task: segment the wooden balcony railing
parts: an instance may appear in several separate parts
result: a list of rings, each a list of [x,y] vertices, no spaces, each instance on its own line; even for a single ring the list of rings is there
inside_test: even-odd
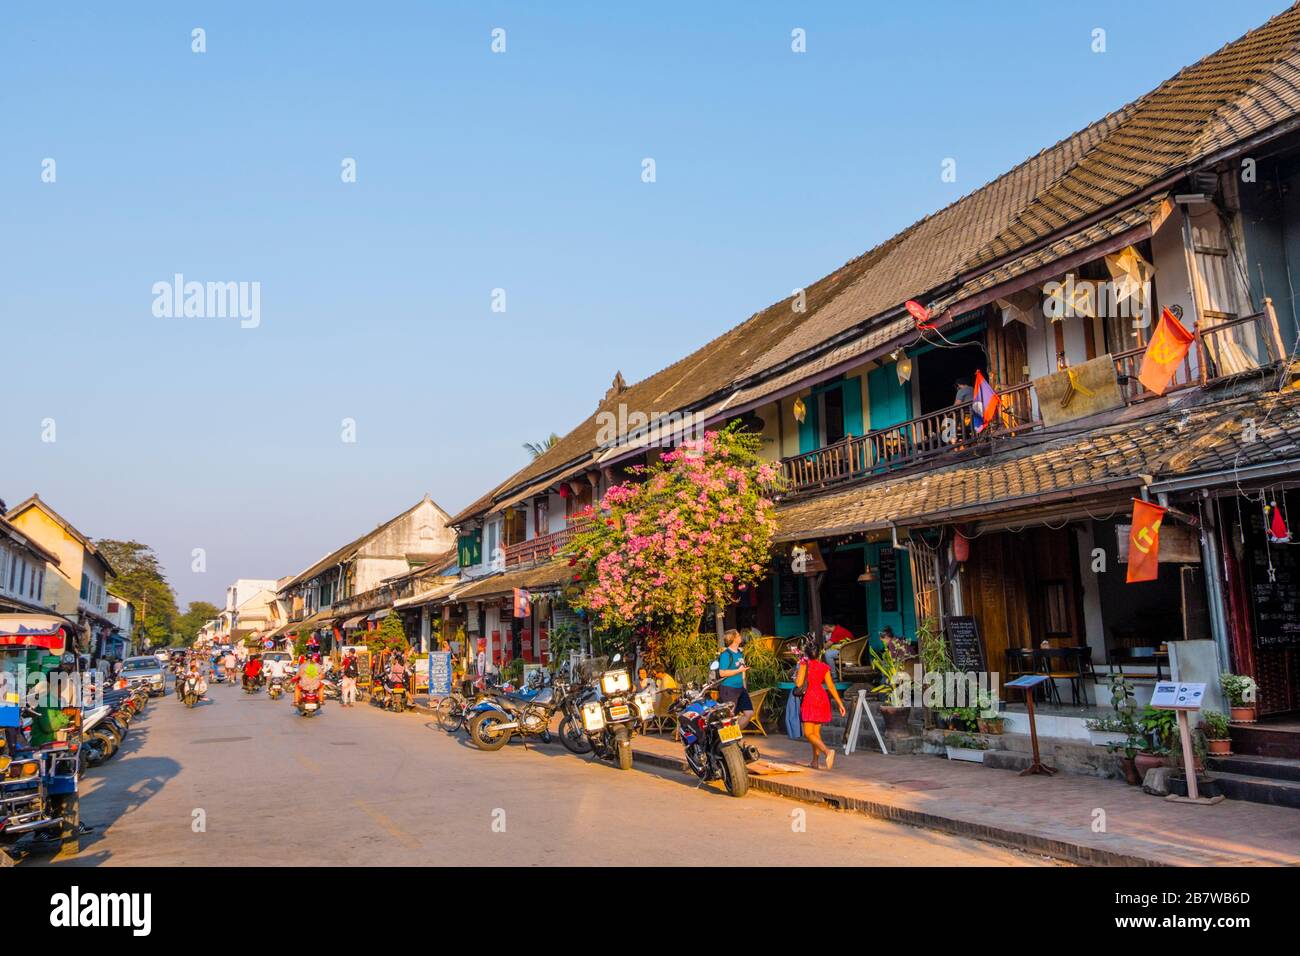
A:
[[[969,401],[859,436],[849,436],[827,447],[783,459],[782,470],[786,488],[791,492],[825,487],[906,466],[970,444],[976,437],[974,416]],[[1023,431],[1037,426],[1036,402],[1029,382],[1000,391],[1002,408],[996,428],[1002,433]]]
[[[560,551],[584,525],[582,522],[571,522],[563,529],[513,544],[504,546],[505,567],[510,568],[526,564],[533,564],[548,559]]]

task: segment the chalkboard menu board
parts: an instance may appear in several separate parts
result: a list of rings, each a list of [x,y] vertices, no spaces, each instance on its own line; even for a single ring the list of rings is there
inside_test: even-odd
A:
[[[1267,545],[1265,538],[1262,514],[1256,509],[1250,520],[1252,549],[1249,557],[1251,594],[1257,644],[1262,647],[1274,647],[1300,645],[1300,555],[1300,545]],[[1269,575],[1270,558],[1273,572],[1273,581]]]
[[[898,612],[899,597],[897,552],[891,547],[884,546],[879,549],[879,578],[881,611],[887,613],[894,613]]]
[[[983,672],[987,670],[985,652],[975,619],[969,616],[954,616],[947,618],[946,631],[956,671],[964,673],[975,672]]]
[[[790,573],[780,573],[779,578],[779,615],[784,616],[798,616],[800,612],[800,578]]]

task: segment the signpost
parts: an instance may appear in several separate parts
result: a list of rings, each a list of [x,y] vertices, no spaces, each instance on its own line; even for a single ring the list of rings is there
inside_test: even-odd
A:
[[[1051,776],[1056,773],[1056,769],[1047,767],[1041,763],[1037,733],[1033,700],[1035,688],[1050,679],[1045,675],[1030,675],[1019,677],[1004,684],[1004,688],[1016,688],[1024,690],[1032,747],[1032,764],[1020,772],[1021,776],[1038,774]]]
[[[1200,798],[1196,772],[1192,738],[1188,714],[1200,709],[1205,693],[1205,683],[1162,681],[1156,684],[1150,703],[1153,709],[1176,711],[1181,741],[1188,796],[1180,797],[1172,793],[1165,796],[1168,801],[1207,805],[1215,805],[1224,799],[1222,795],[1208,798]]]

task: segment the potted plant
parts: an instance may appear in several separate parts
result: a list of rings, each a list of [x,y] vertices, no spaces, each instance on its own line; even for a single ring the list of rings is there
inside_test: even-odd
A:
[[[1231,755],[1230,724],[1227,716],[1217,710],[1203,710],[1199,728],[1206,740],[1209,755]]]
[[[883,703],[880,708],[886,731],[905,732],[910,719],[911,707],[907,703],[907,675],[905,667],[893,654],[890,647],[885,647],[880,653],[873,648],[870,652],[871,663],[881,678],[880,683],[872,689],[873,693],[886,695],[887,703]]]
[[[977,701],[976,714],[978,731],[983,734],[1000,735],[1004,733],[1005,720],[1000,713],[998,698],[992,694],[984,692],[979,694]]]
[[[1219,683],[1230,704],[1230,720],[1234,723],[1254,723],[1256,719],[1256,702],[1257,684],[1250,676],[1222,673]]]
[[[953,733],[945,736],[944,741],[948,760],[954,760],[983,763],[987,744],[983,741],[963,733]]]
[[[1133,728],[1132,719],[1119,716],[1110,716],[1101,718],[1086,719],[1085,724],[1089,732],[1090,743],[1096,746],[1104,746],[1109,747],[1125,743]]]
[[[1136,765],[1136,757],[1144,749],[1144,741],[1137,733],[1137,729],[1134,725],[1133,730],[1122,742],[1108,744],[1108,750],[1113,754],[1120,754],[1119,760],[1126,781],[1129,785],[1136,786],[1142,783],[1144,774],[1139,774]]]

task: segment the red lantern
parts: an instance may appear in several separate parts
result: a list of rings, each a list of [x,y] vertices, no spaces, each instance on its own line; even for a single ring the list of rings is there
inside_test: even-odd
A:
[[[960,563],[964,563],[969,559],[970,553],[970,539],[965,536],[960,530],[956,530],[953,542],[953,554],[955,559]]]
[[[914,319],[918,329],[933,329],[934,327],[930,322],[931,315],[929,310],[922,304],[914,300],[907,300],[905,303],[905,308]]]

